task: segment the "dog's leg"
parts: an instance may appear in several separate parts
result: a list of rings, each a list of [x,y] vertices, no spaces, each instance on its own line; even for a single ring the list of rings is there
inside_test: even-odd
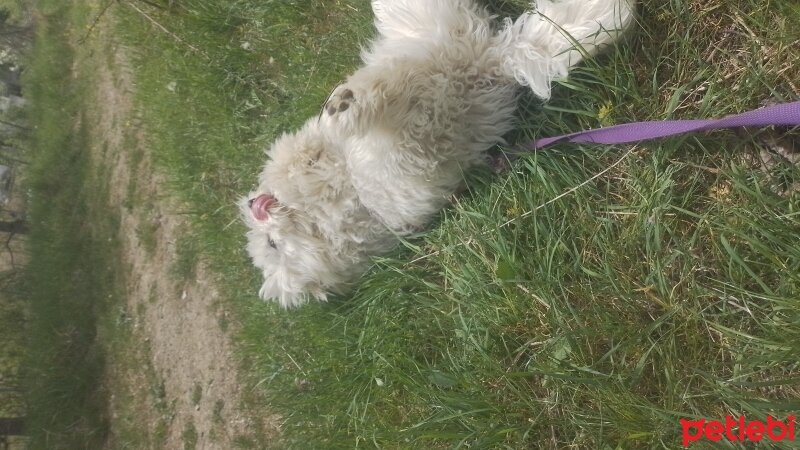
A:
[[[505,53],[504,70],[522,85],[530,86],[536,95],[547,99],[550,94],[550,82],[566,78],[569,69],[585,57],[594,55],[603,47],[613,43],[633,20],[635,0],[565,0],[555,3],[548,0],[538,0],[536,12],[527,12],[515,21],[506,20],[506,27],[499,36]]]
[[[488,14],[483,9],[476,6],[474,0],[372,0],[371,4],[375,18],[375,25],[381,35],[390,38],[429,38],[437,33],[446,32],[453,26],[457,26],[465,11],[488,18]]]
[[[334,129],[345,135],[357,135],[372,125],[376,110],[379,106],[379,100],[368,86],[353,79],[359,74],[357,73],[335,89],[324,106],[322,114],[323,121],[328,124]]]
[[[353,91],[349,88],[345,86],[339,86],[334,90],[325,106],[325,112],[330,116],[347,111],[355,100]]]
[[[408,80],[404,73],[393,71],[386,71],[382,66],[365,66],[353,74],[342,84],[335,89],[324,106],[323,119],[340,131],[348,135],[359,135],[373,127],[379,122],[396,121],[396,111],[403,108],[408,109],[407,103],[411,101],[408,97]]]
[[[391,17],[390,9],[388,8],[386,0],[372,0],[371,2],[373,13],[375,17],[375,24],[378,29],[381,29],[387,27]]]

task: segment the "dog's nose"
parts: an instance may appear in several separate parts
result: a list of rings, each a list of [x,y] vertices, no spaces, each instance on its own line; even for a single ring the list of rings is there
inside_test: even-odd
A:
[[[248,207],[252,208],[252,206],[255,200],[255,198],[250,198],[252,199],[249,199],[247,203],[248,203]]]

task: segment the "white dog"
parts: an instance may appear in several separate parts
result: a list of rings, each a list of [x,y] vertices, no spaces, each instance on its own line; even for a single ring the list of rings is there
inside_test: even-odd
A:
[[[537,9],[498,25],[490,14],[471,0],[372,0],[378,37],[363,54],[364,65],[333,92],[320,116],[309,119],[297,132],[280,137],[267,152],[269,159],[259,179],[259,187],[240,203],[249,229],[247,249],[255,265],[264,272],[260,297],[276,300],[285,307],[300,305],[312,297],[323,301],[329,293],[340,293],[365,270],[370,256],[386,252],[398,242],[397,238],[423,228],[463,184],[465,171],[486,162],[485,153],[511,130],[520,85],[529,86],[538,97],[548,98],[551,81],[566,78],[569,68],[614,40],[633,18],[633,0],[539,0]]]

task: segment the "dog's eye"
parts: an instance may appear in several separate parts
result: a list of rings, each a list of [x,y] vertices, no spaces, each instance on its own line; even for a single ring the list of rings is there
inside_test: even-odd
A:
[[[269,246],[273,248],[273,249],[277,249],[277,247],[274,241],[271,237],[268,237],[268,242]]]

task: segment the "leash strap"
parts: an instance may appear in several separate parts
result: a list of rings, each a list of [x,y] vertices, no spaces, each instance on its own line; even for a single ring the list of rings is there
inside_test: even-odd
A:
[[[742,113],[728,116],[720,119],[700,120],[672,120],[640,122],[625,124],[539,139],[534,142],[533,147],[537,150],[561,142],[609,144],[624,144],[678,135],[687,133],[739,127],[763,127],[772,125],[785,126],[800,126],[800,101],[786,103],[773,105]]]

